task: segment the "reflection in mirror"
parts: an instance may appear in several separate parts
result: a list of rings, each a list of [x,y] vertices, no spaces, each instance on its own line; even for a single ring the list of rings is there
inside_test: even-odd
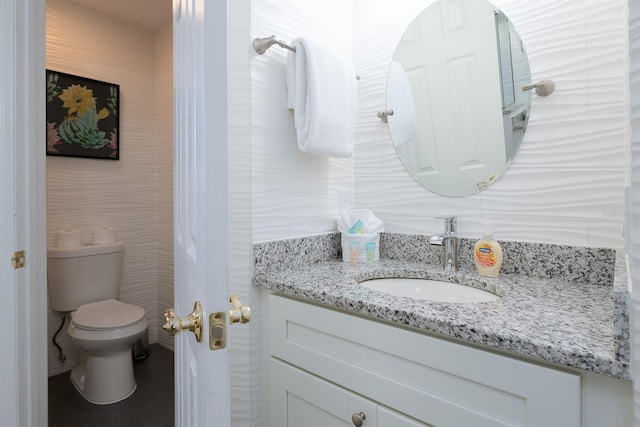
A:
[[[522,92],[522,87],[531,81],[530,68],[524,47],[513,25],[501,11],[484,0],[439,0],[421,12],[406,30],[397,47],[390,68],[387,86],[387,110],[394,110],[388,121],[393,143],[401,161],[409,173],[423,186],[440,195],[455,197],[472,195],[487,188],[506,171],[517,151],[524,136],[531,104],[531,92]]]

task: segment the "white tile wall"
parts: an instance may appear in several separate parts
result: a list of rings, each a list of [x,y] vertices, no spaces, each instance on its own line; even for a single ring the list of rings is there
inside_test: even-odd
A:
[[[335,229],[335,219],[338,214],[338,194],[341,190],[353,192],[353,159],[338,159],[303,153],[297,149],[292,113],[287,109],[287,101],[285,63],[287,51],[274,46],[261,57],[251,50],[251,110],[252,212],[253,241],[261,241],[326,232]],[[351,3],[342,0],[308,1],[303,2],[291,0],[282,1],[254,0],[251,4],[251,38],[273,35],[288,42],[297,37],[307,37],[321,40],[341,54],[349,57],[353,56],[352,8]],[[245,48],[249,48],[251,40],[247,40]]]
[[[251,26],[250,0],[236,0],[228,3],[229,29],[228,71],[229,84],[228,89],[229,109],[228,150],[229,164],[229,284],[230,292],[238,295],[243,303],[252,307],[252,319],[250,323],[234,328],[230,344],[231,426],[253,426],[260,425],[262,394],[260,390],[262,359],[261,313],[259,309],[259,294],[251,284],[253,261],[251,234],[252,202],[251,193],[252,189],[251,174],[252,161],[251,150],[251,129],[249,122],[251,112],[250,49],[249,45]]]
[[[460,234],[471,237],[480,236],[483,220],[490,221],[498,239],[536,241],[612,247],[622,246],[623,192],[628,133],[628,110],[625,81],[627,66],[625,0],[607,0],[569,1],[545,0],[533,2],[498,0],[494,1],[514,23],[528,51],[534,81],[550,78],[556,82],[556,92],[547,98],[534,97],[529,127],[516,159],[504,176],[488,190],[472,197],[448,198],[436,195],[418,185],[404,170],[395,153],[388,134],[388,127],[375,117],[385,104],[386,73],[396,44],[404,29],[419,11],[431,4],[432,0],[403,1],[401,9],[396,2],[354,0],[356,10],[355,29],[355,61],[363,77],[360,83],[357,142],[354,164],[356,204],[360,207],[371,208],[384,219],[387,232],[438,233],[443,226],[431,217],[458,214]]]
[[[548,98],[534,97],[531,120],[522,147],[510,169],[491,189],[472,197],[447,198],[436,195],[418,185],[404,170],[394,152],[386,126],[375,116],[384,106],[387,69],[401,33],[419,11],[431,4],[433,0],[408,0],[399,4],[380,0],[358,0],[334,5],[330,2],[316,10],[311,3],[252,1],[252,37],[274,34],[287,41],[299,35],[322,37],[336,49],[352,48],[355,67],[360,75],[355,156],[351,160],[327,159],[297,151],[291,113],[286,110],[285,51],[274,46],[262,57],[255,55],[251,61],[252,97],[252,125],[253,242],[335,230],[338,189],[355,194],[355,206],[372,209],[385,220],[387,232],[434,233],[443,227],[433,216],[458,215],[461,235],[476,237],[482,231],[482,221],[490,221],[497,238],[611,247],[621,247],[624,208],[625,156],[629,134],[626,95],[625,0],[611,0],[519,2],[515,0],[493,1],[514,21],[530,57],[533,80],[551,78],[557,83],[556,92]]]
[[[171,124],[165,120],[171,116],[171,86],[165,86],[171,80],[170,71],[157,69],[171,63],[165,54],[155,55],[156,49],[170,48],[170,30],[165,29],[156,41],[153,32],[129,25],[63,0],[47,0],[47,68],[55,70],[120,84],[121,102],[120,144],[121,156],[119,161],[47,156],[47,224],[49,245],[54,243],[53,237],[56,230],[74,228],[89,230],[98,225],[116,227],[118,239],[124,242],[125,250],[120,299],[144,307],[150,324],[149,342],[158,341],[158,299],[164,304],[172,299],[172,244],[171,215],[172,163]],[[69,370],[76,362],[76,354],[64,330],[59,340],[67,356],[65,364],[58,361],[50,339],[59,323],[60,314],[49,311],[49,375]]]

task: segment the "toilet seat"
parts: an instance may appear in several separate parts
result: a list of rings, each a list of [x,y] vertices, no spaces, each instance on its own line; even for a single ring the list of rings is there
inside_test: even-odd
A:
[[[111,330],[123,328],[136,323],[145,317],[145,312],[143,308],[138,306],[121,302],[114,299],[111,299],[82,305],[72,314],[72,325],[79,329],[90,330]]]

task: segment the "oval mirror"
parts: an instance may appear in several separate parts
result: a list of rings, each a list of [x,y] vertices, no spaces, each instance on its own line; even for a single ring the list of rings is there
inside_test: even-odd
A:
[[[397,153],[405,168],[418,182],[431,191],[444,196],[457,197],[472,195],[487,188],[506,171],[521,144],[527,125],[531,102],[531,93],[522,91],[523,86],[531,82],[530,67],[524,47],[513,25],[501,11],[484,0],[439,0],[422,11],[406,30],[394,53],[387,84],[387,110],[394,113],[387,118],[392,139]]]

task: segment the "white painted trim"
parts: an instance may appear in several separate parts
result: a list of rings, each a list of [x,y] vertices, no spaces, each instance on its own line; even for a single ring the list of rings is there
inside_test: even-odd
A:
[[[0,130],[4,151],[0,163],[2,187],[1,195],[0,232],[0,262],[0,308],[5,318],[14,326],[4,335],[5,349],[0,356],[2,367],[0,397],[4,425],[18,425],[22,427],[41,427],[47,425],[46,316],[46,198],[44,145],[45,141],[44,61],[45,43],[45,0],[0,0],[0,47],[4,61],[0,62],[0,74],[3,84],[3,99],[0,105],[0,120],[4,120]],[[8,262],[13,251],[23,249],[27,252],[26,266],[15,271]]]
[[[15,54],[16,37],[15,18],[17,14],[15,1],[0,0],[0,58],[8,58],[0,63],[0,79],[3,95],[0,99],[0,137],[3,142],[3,149],[4,155],[0,157],[0,195],[2,199],[0,203],[0,250],[1,258],[7,258],[15,249],[15,241],[13,209],[15,187],[15,168],[14,164],[15,152],[15,130],[13,125],[14,121],[14,100],[15,94],[12,88],[15,81],[15,73],[12,59]],[[17,365],[18,351],[2,351],[0,355],[0,364],[4,367],[0,372],[0,382],[4,385],[0,389],[0,412],[6,425],[18,425],[18,400],[16,394],[18,378],[15,374]],[[0,309],[5,317],[13,322],[17,315],[15,302],[17,281],[15,273],[8,262],[0,263],[0,291],[4,297],[0,299]],[[16,327],[5,332],[3,340],[8,349],[17,349],[16,340],[17,340]]]
[[[46,276],[46,167],[44,147],[46,139],[45,125],[45,0],[32,0],[25,2],[17,0],[23,12],[18,27],[24,32],[18,45],[19,59],[16,86],[19,90],[16,101],[18,117],[18,145],[23,163],[17,165],[17,174],[23,197],[17,197],[22,203],[22,215],[17,216],[18,245],[27,249],[28,262],[19,296],[19,356],[19,392],[21,420],[19,426],[44,426],[48,424],[47,397],[47,301]],[[28,328],[29,334],[21,333]]]

